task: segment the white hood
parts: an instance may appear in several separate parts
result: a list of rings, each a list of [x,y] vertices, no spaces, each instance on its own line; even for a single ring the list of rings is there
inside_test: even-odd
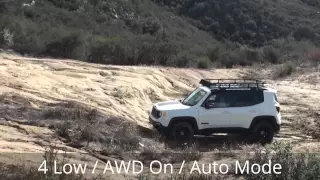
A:
[[[171,110],[186,109],[190,108],[191,107],[181,104],[182,103],[178,101],[180,100],[172,100],[170,101],[163,102],[157,103],[155,104],[156,108],[161,111]]]

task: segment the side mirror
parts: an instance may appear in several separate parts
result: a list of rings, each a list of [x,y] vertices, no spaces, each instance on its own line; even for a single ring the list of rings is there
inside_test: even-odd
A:
[[[215,104],[214,103],[210,103],[206,102],[205,104],[205,108],[208,109],[210,109],[215,108]]]

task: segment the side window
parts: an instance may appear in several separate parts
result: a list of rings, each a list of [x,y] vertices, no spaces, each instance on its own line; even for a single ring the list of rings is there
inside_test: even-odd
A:
[[[234,105],[234,107],[241,107],[252,106],[263,102],[264,100],[263,92],[261,91],[257,91],[253,90],[251,91],[247,90],[249,91],[237,91],[235,92],[236,98]]]
[[[208,99],[207,98],[207,103],[214,104],[215,108],[221,108],[232,107],[232,104],[234,96],[231,91],[226,91],[224,92],[220,92],[210,95]]]

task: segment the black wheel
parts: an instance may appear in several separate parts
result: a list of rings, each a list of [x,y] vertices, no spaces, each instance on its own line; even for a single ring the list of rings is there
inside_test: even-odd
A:
[[[171,130],[171,135],[174,140],[180,143],[186,144],[184,143],[190,143],[193,139],[194,134],[194,130],[191,124],[187,122],[179,122],[175,124],[174,124]]]
[[[273,139],[274,135],[274,130],[273,126],[269,123],[264,121],[260,122],[259,122],[254,126],[252,134],[252,139],[254,139],[256,141],[261,143],[262,144],[271,143]]]

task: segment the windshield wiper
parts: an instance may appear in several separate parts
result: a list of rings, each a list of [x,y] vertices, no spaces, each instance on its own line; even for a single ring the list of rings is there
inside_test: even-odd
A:
[[[184,105],[185,105],[184,102],[185,101],[180,100],[180,103]]]
[[[188,105],[186,102],[185,104],[183,100],[180,100],[180,103],[184,105],[185,105],[189,106]]]

